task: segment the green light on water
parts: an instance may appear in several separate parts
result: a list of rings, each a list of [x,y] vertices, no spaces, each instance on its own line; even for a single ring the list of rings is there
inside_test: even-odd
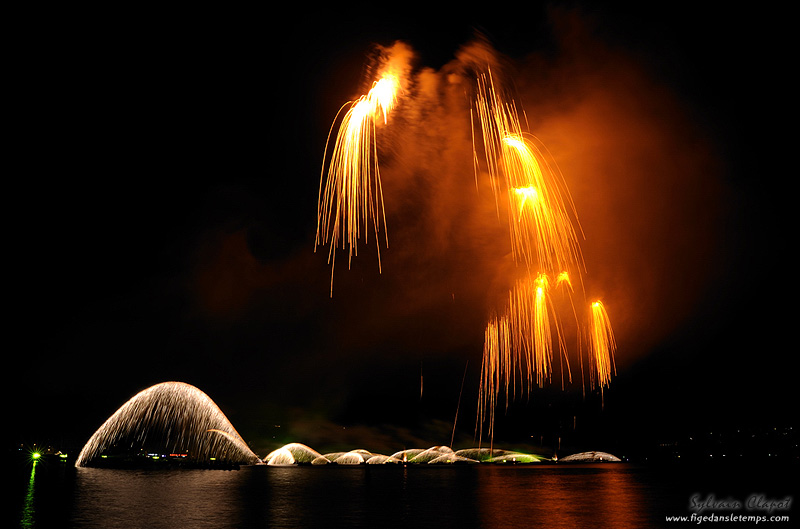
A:
[[[35,524],[34,493],[35,477],[36,467],[41,454],[38,452],[32,452],[31,456],[33,463],[31,466],[31,473],[29,479],[28,488],[25,496],[20,523],[20,527],[25,528],[33,528]]]

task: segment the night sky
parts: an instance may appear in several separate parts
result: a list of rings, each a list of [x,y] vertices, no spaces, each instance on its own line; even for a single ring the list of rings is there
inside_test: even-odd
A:
[[[472,443],[484,325],[511,283],[507,225],[498,217],[490,191],[473,174],[467,99],[446,81],[469,52],[491,49],[509,77],[532,132],[548,146],[565,177],[583,228],[587,295],[604,299],[618,338],[617,375],[603,397],[556,383],[515,405],[498,426],[498,438],[513,442],[548,441],[562,417],[580,417],[582,447],[613,450],[621,441],[651,443],[703,427],[790,424],[792,305],[787,211],[782,205],[787,174],[781,162],[787,107],[783,34],[768,15],[733,8],[692,10],[674,4],[601,10],[573,3],[532,6],[500,16],[433,16],[403,4],[391,16],[355,15],[348,9],[317,13],[175,10],[35,13],[18,21],[27,36],[15,44],[20,67],[9,163],[6,167],[8,322],[6,363],[13,439],[81,445],[117,407],[151,384],[173,380],[191,383],[208,394],[260,455],[284,442],[380,450],[448,444],[458,408],[457,439],[465,446]],[[416,84],[400,101],[383,134],[381,164],[389,243],[381,242],[382,274],[378,272],[374,237],[361,245],[349,271],[340,251],[331,298],[327,246],[314,251],[320,172],[327,134],[340,106],[362,94],[370,81],[365,71],[375,45],[389,47],[398,39],[413,49]]]

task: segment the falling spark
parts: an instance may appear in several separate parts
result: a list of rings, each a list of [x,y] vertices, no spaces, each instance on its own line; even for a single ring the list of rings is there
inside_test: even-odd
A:
[[[518,135],[522,133],[519,117],[513,102],[502,97],[495,88],[491,70],[477,77],[477,83],[475,101],[475,109],[480,127],[482,143],[492,189],[497,199],[501,193],[502,185],[505,180],[501,167],[503,155],[503,139],[510,134]]]
[[[577,221],[577,216],[568,191],[555,164],[548,161],[542,150],[536,146],[531,136],[525,134],[514,101],[500,93],[494,83],[491,70],[478,76],[475,104],[491,186],[499,206],[499,198],[507,189],[512,255],[516,262],[523,263],[530,269],[555,274],[563,270],[580,271],[583,265],[578,242],[578,233],[574,227],[572,217]]]
[[[479,163],[477,139],[482,140],[483,155],[498,213],[505,207],[508,213],[511,255],[515,263],[524,266],[528,279],[520,282],[510,291],[505,313],[491,318],[485,330],[478,417],[482,436],[484,421],[488,421],[488,436],[494,436],[494,412],[502,392],[506,393],[506,405],[517,393],[516,379],[520,378],[522,388],[528,391],[551,381],[555,347],[560,351],[562,387],[565,373],[571,382],[571,373],[563,331],[551,297],[551,290],[557,289],[567,297],[577,328],[582,326],[573,298],[575,283],[582,292],[584,265],[578,239],[583,236],[573,202],[559,169],[541,143],[533,136],[525,132],[515,102],[495,85],[491,69],[487,68],[477,79],[473,113],[473,128],[479,128],[479,134],[473,133],[473,154],[477,179]],[[605,311],[599,303],[591,306],[588,354],[592,388],[608,386],[613,370],[613,353],[616,346]],[[576,336],[577,347],[581,348],[580,329]],[[583,355],[579,352],[583,385]],[[500,203],[504,196],[508,204]]]
[[[537,384],[541,387],[545,379],[550,377],[552,353],[552,337],[548,307],[549,278],[543,274],[535,279],[534,309],[533,314],[533,332],[534,340],[529,354],[533,359],[533,371],[536,375]]]
[[[592,373],[592,381],[601,389],[608,386],[612,375],[616,374],[614,360],[614,353],[616,349],[616,343],[609,317],[603,304],[599,300],[591,303],[591,309],[589,329],[589,354],[590,364],[593,368]]]
[[[552,296],[556,290],[567,296],[577,325],[585,320],[578,318],[573,297],[575,283],[582,292],[584,264],[578,241],[582,233],[574,205],[559,169],[543,145],[525,130],[514,100],[495,85],[491,69],[477,75],[474,103],[470,113],[476,185],[480,166],[480,158],[484,159],[498,214],[505,209],[508,217],[512,258],[526,273],[509,292],[505,310],[493,316],[486,325],[479,394],[479,420],[482,436],[484,422],[488,422],[489,436],[493,438],[495,409],[504,393],[506,405],[516,397],[519,389],[528,392],[549,382],[554,371],[553,358],[557,348],[561,362],[562,386],[565,373],[572,380],[564,336]],[[388,69],[364,96],[340,109],[337,120],[344,112],[327,167],[324,158],[320,184],[316,246],[330,243],[328,260],[331,265],[331,297],[333,293],[335,254],[339,245],[348,251],[348,268],[357,254],[358,240],[363,236],[366,242],[371,223],[377,241],[380,230],[386,226],[376,138],[377,125],[388,123],[388,117],[395,105],[401,83],[396,71]],[[596,305],[592,305],[588,336],[593,385],[607,386],[613,371],[614,338],[604,308],[599,316]],[[332,126],[326,145],[326,155],[333,137]],[[420,371],[420,400],[423,393],[423,377]],[[380,243],[378,245],[378,268],[381,272]],[[576,335],[579,349],[582,335],[579,331]],[[580,353],[582,374],[584,356]]]
[[[507,328],[507,319],[503,317],[495,317],[488,322],[484,335],[484,346],[480,377],[477,422],[478,438],[483,439],[483,424],[488,423],[488,439],[494,439],[494,416],[497,404],[497,396],[499,389],[499,382],[501,366],[501,354],[509,350],[508,344],[504,341],[507,336],[506,332],[500,331]]]
[[[577,234],[569,217],[568,210],[557,185],[544,169],[532,143],[520,135],[506,135],[503,140],[503,159],[509,185],[510,220],[513,255],[516,261],[552,273],[562,270],[579,270],[580,262]]]
[[[517,396],[516,379],[520,378],[521,388],[528,393],[535,387],[542,387],[550,380],[553,370],[554,343],[558,344],[560,355],[566,362],[567,377],[571,380],[564,336],[558,316],[551,298],[551,279],[545,274],[540,274],[536,277],[518,281],[513,290],[509,292],[505,313],[490,319],[485,330],[483,358],[479,391],[478,421],[481,426],[485,420],[489,423],[489,436],[493,435],[494,409],[497,405],[500,393],[504,391],[506,406]]]
[[[374,84],[368,93],[350,104],[344,115],[334,143],[326,178],[324,159],[320,183],[320,191],[318,203],[318,220],[315,247],[330,242],[328,261],[331,265],[331,297],[333,293],[333,278],[336,248],[339,244],[348,249],[348,268],[357,252],[357,243],[363,231],[366,243],[369,222],[373,224],[376,242],[381,224],[385,225],[385,216],[376,143],[376,120],[387,124],[388,114],[396,104],[399,87],[399,76],[388,71]],[[378,244],[378,265],[380,273],[380,249]],[[341,108],[337,117],[348,105]],[[331,139],[329,134],[326,151]],[[388,247],[388,233],[385,240]]]

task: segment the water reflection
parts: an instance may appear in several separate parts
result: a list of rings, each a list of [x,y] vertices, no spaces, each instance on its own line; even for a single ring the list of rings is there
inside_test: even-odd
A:
[[[39,461],[37,459],[33,459],[26,493],[24,499],[20,522],[20,527],[25,529],[34,527],[35,513],[34,493],[35,489],[35,480],[36,468]]]
[[[262,505],[266,506],[265,516],[268,527],[319,527],[326,519],[338,527],[473,527],[478,515],[474,503],[476,476],[474,469],[464,468],[381,466],[360,465],[336,467],[268,467],[253,470],[252,474],[264,476],[263,483],[257,487],[262,493]]]
[[[60,527],[105,529],[143,527],[150,529],[188,527],[193,529],[326,527],[403,528],[449,527],[490,529],[513,527],[541,527],[574,529],[608,527],[647,527],[664,521],[664,515],[686,514],[688,499],[692,493],[740,496],[764,481],[764,470],[724,469],[681,468],[667,469],[638,467],[624,463],[589,464],[475,465],[338,465],[273,467],[267,465],[244,467],[237,471],[175,469],[171,470],[119,470],[40,464],[21,467],[15,478],[20,501],[14,509],[14,523],[24,528]],[[780,490],[764,492],[787,495],[785,485],[774,485]]]
[[[128,528],[135,519],[135,527],[241,527],[241,514],[244,508],[235,485],[237,478],[234,472],[214,471],[174,470],[152,471],[127,471],[91,468],[79,468],[76,473],[76,492],[72,527]]]
[[[479,496],[482,526],[488,528],[527,525],[542,525],[553,528],[616,527],[643,527],[647,525],[643,508],[645,500],[641,492],[641,485],[627,466],[614,464],[581,466],[491,467],[485,469],[486,479],[480,480]]]

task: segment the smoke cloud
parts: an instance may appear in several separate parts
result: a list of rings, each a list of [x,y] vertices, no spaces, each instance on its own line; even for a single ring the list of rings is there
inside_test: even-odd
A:
[[[412,72],[395,113],[381,130],[381,169],[390,247],[382,253],[383,273],[380,281],[392,284],[390,297],[381,298],[392,308],[380,314],[392,327],[399,322],[417,329],[432,317],[446,326],[426,329],[428,339],[454,343],[465,336],[473,340],[481,334],[469,328],[488,316],[519,274],[511,260],[505,212],[494,200],[483,165],[476,166],[470,109],[475,70],[490,69],[527,118],[530,132],[543,142],[562,172],[571,193],[585,240],[580,241],[586,265],[586,296],[602,300],[609,309],[620,344],[620,358],[635,359],[692,313],[713,275],[724,193],[719,176],[723,168],[714,150],[713,140],[692,118],[692,110],[630,54],[599,42],[586,22],[575,15],[558,20],[558,55],[536,54],[513,60],[496,52],[485,38],[479,37],[460,48],[453,61],[436,71],[423,65]],[[348,295],[345,287],[339,286],[340,295]],[[369,246],[360,259],[368,259]]]
[[[471,108],[476,71],[490,68],[496,81],[513,99],[527,121],[528,132],[540,139],[560,169],[571,194],[583,234],[581,246],[586,266],[584,283],[587,299],[603,299],[618,341],[617,365],[622,368],[647,354],[649,349],[691,315],[714,274],[724,193],[719,176],[724,169],[715,152],[713,140],[692,118],[692,109],[632,55],[599,40],[585,19],[573,14],[556,19],[557,50],[510,58],[496,51],[480,34],[457,50],[452,60],[438,69],[420,63],[411,43],[398,42],[378,50],[366,70],[371,74],[388,65],[403,73],[402,92],[386,124],[377,124],[380,171],[386,214],[386,232],[359,242],[358,254],[348,270],[345,251],[335,267],[333,298],[329,297],[328,247],[312,252],[312,238],[279,259],[258,260],[246,243],[246,229],[209,239],[197,262],[194,288],[207,318],[276,316],[272,305],[281,305],[277,320],[303,322],[303,338],[272,321],[267,327],[276,334],[264,346],[265,381],[282,388],[281,369],[293,369],[320,391],[349,388],[351,382],[368,383],[380,369],[414,369],[423,361],[450,360],[454,380],[459,383],[465,360],[479,367],[485,325],[522,272],[512,261],[506,210],[496,201],[476,145]],[[328,403],[330,417],[353,401],[342,395]],[[376,383],[370,383],[377,402],[396,400]],[[306,389],[295,389],[281,394],[299,405]],[[380,244],[381,274],[378,269],[376,244]]]

